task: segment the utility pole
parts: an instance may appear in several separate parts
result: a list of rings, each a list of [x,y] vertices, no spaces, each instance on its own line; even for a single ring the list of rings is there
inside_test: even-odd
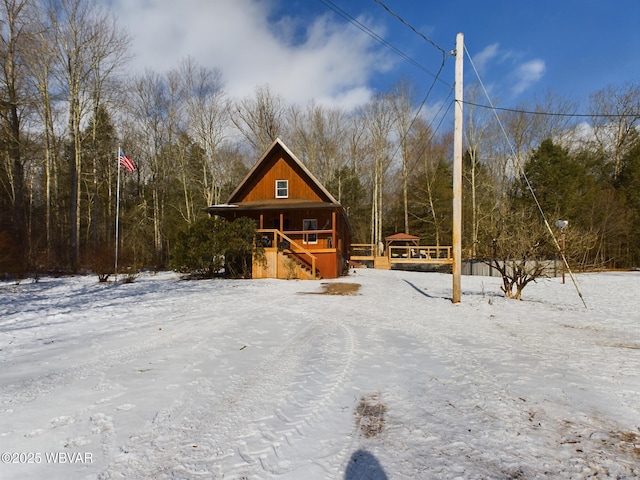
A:
[[[452,269],[453,279],[453,288],[452,303],[458,303],[461,301],[461,246],[462,202],[462,156],[463,134],[463,69],[464,47],[464,37],[463,33],[458,33],[456,38],[455,63],[454,122],[453,175],[453,261]]]

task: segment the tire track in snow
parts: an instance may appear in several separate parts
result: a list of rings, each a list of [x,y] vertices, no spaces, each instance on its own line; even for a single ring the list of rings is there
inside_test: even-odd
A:
[[[78,448],[93,443],[101,450],[94,450],[97,462],[109,461],[117,450],[118,417],[113,410],[112,401],[125,393],[122,386],[113,382],[112,374],[119,375],[136,367],[136,363],[155,359],[158,353],[166,354],[177,347],[179,351],[183,350],[182,345],[190,344],[193,349],[206,340],[199,336],[203,321],[208,321],[209,315],[196,304],[188,301],[188,291],[185,296],[178,299],[171,297],[147,305],[146,321],[139,325],[123,314],[132,308],[125,298],[120,306],[111,313],[115,321],[110,325],[96,325],[82,326],[98,332],[92,338],[97,339],[96,345],[88,344],[70,348],[57,348],[48,359],[45,368],[54,368],[44,373],[37,364],[22,375],[23,380],[4,385],[0,390],[0,412],[13,418],[19,418],[38,402],[48,402],[61,405],[60,398],[65,396],[65,390],[83,389],[91,400],[85,404],[70,402],[63,407],[68,410],[68,415],[51,418],[39,417],[28,423],[24,434],[26,438],[46,435],[51,428],[64,428],[70,424],[72,433],[65,439],[64,448]],[[80,322],[85,318],[90,319],[92,309],[99,309],[103,306],[92,304],[88,310],[71,318],[71,322]],[[215,327],[226,330],[233,319],[224,318],[215,322]],[[5,435],[21,435],[22,424],[14,422],[14,429],[2,433]],[[135,405],[119,405],[114,410],[119,411],[135,408]],[[24,355],[15,362],[19,369],[28,357]],[[56,314],[55,306],[49,309]],[[157,322],[165,328],[158,328]],[[112,347],[104,349],[102,345]]]
[[[260,437],[254,435],[249,439],[242,439],[248,451],[253,452],[253,458],[259,458],[262,468],[271,474],[282,475],[292,474],[296,470],[309,464],[314,464],[333,478],[344,448],[340,439],[333,438],[323,446],[327,451],[322,458],[317,458],[319,444],[314,441],[313,445],[305,444],[306,432],[326,427],[326,418],[343,409],[337,402],[348,375],[353,367],[357,343],[354,332],[349,326],[332,322],[332,330],[315,338],[316,347],[309,358],[307,367],[297,375],[293,383],[297,388],[287,395],[283,404],[275,410],[276,416],[269,422],[260,422]],[[293,456],[300,457],[295,451],[307,451],[307,460],[295,464],[288,460],[290,450]],[[335,337],[325,340],[331,333]],[[242,468],[236,474],[244,474]],[[335,432],[330,432],[331,437],[335,437]],[[346,412],[350,419],[351,410]]]
[[[125,364],[152,351],[178,342],[188,337],[193,337],[197,332],[196,326],[186,323],[177,332],[170,335],[159,334],[152,336],[143,336],[143,340],[125,347],[106,350],[91,350],[92,357],[88,359],[78,359],[76,366],[55,370],[43,375],[3,387],[0,397],[0,408],[9,408],[13,405],[22,405],[32,402],[41,397],[50,394],[67,386],[90,377],[104,376],[104,371],[117,364]],[[180,315],[172,318],[181,319],[187,315]]]
[[[97,325],[100,335],[106,336],[104,343],[109,344],[118,343],[109,336],[122,337],[124,346],[104,350],[98,345],[59,354],[59,357],[51,357],[51,363],[59,359],[68,364],[72,359],[75,365],[64,368],[55,368],[51,371],[26,380],[2,386],[0,394],[0,409],[8,409],[15,405],[23,405],[90,377],[105,377],[105,371],[116,365],[126,364],[149,353],[189,339],[198,338],[199,326],[192,320],[194,316],[202,316],[202,306],[189,301],[189,286],[185,286],[183,296],[179,302],[175,301],[176,296],[172,295],[164,300],[155,293],[150,294],[155,300],[146,307],[148,318],[154,317],[158,320],[141,326],[123,319],[129,317],[132,306],[129,302],[144,302],[134,290],[117,302],[117,298],[110,298],[119,292],[107,290],[112,295],[104,301],[90,306],[83,314],[87,317],[91,317],[91,310],[99,310],[106,306],[117,305],[111,316],[116,320],[113,325]],[[49,315],[60,316],[60,305],[48,306]],[[217,291],[212,287],[212,295],[222,307],[225,303],[225,299],[216,295]],[[171,328],[170,332],[157,330],[157,323]],[[183,287],[178,283],[163,287],[174,289]],[[69,308],[63,303],[63,312]],[[151,315],[150,311],[157,311],[157,315]],[[75,318],[73,322],[80,322],[81,318]],[[87,285],[82,285],[81,290],[87,289]],[[194,293],[198,295],[198,288],[194,288]],[[226,319],[228,324],[232,319]],[[141,330],[147,333],[140,334]]]
[[[222,394],[217,396],[205,389],[182,405],[176,405],[159,416],[149,428],[132,439],[102,478],[170,478],[174,477],[205,478],[255,478],[260,472],[279,475],[294,471],[301,466],[287,460],[287,452],[304,441],[306,432],[324,422],[325,417],[336,410],[335,399],[353,362],[356,340],[350,328],[328,320],[316,320],[310,322],[283,345],[264,359],[249,377],[238,379]],[[321,385],[314,384],[319,377],[323,379]],[[179,424],[175,418],[183,418]]]

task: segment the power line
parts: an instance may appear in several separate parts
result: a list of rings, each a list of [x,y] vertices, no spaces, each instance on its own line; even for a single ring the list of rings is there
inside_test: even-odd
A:
[[[424,66],[403,52],[379,35],[338,6],[330,0],[320,0],[318,1],[327,7],[369,36],[386,47],[405,60],[424,72],[438,80],[448,85],[448,84],[441,79],[439,79],[439,75],[434,73]]]
[[[412,64],[430,75],[434,78],[427,92],[409,125],[405,137],[411,129],[427,101],[435,85],[438,81],[450,87],[452,86],[440,78],[448,57],[446,51],[429,39],[394,12],[382,2],[375,0],[379,5],[426,41],[439,50],[442,54],[442,61],[437,72],[433,73],[395,47],[329,0],[318,0],[323,4],[367,34]],[[403,137],[393,156],[396,154],[401,144],[407,139]]]
[[[603,118],[601,117],[612,118],[624,118],[628,117],[635,118],[640,118],[640,112],[636,112],[627,114],[596,114],[574,113],[551,112],[539,111],[534,111],[522,109],[502,107],[498,107],[491,105],[480,104],[468,101],[463,101],[464,104],[481,108],[493,110],[503,111],[533,115],[547,116],[568,117]]]
[[[389,13],[397,19],[411,30],[417,35],[422,38],[427,42],[440,51],[445,55],[447,54],[445,50],[423,34],[423,33],[418,30],[410,24],[398,14],[392,10],[380,0],[373,0],[377,3]]]

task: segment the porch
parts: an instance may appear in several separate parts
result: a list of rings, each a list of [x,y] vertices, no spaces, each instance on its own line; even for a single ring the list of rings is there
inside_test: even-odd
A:
[[[254,257],[252,266],[253,278],[309,279],[332,278],[338,277],[343,263],[346,267],[346,260],[343,256],[341,249],[335,247],[335,230],[304,230],[282,231],[275,229],[258,229],[256,236],[256,245],[262,248],[262,254]]]

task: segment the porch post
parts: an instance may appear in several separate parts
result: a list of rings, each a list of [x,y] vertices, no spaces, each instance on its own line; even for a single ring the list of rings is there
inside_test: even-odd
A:
[[[333,210],[332,213],[332,238],[331,236],[332,243],[331,241],[332,248],[336,248],[337,250],[336,237],[336,233],[337,215],[335,210]]]

